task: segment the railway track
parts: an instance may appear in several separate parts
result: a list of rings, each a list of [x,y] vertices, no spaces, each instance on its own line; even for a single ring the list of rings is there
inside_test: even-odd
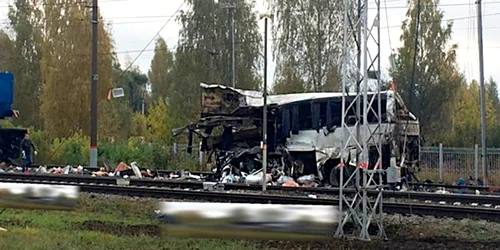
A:
[[[500,192],[500,187],[486,186],[461,186],[448,184],[436,183],[419,183],[413,182],[408,184],[413,187],[424,188],[444,188],[452,190],[468,190],[472,193],[476,190],[483,192]],[[213,177],[214,173],[205,171],[188,171],[192,174],[207,177],[209,178]],[[64,168],[67,165],[55,165],[51,164],[47,165],[39,164],[35,164],[30,167],[33,168],[37,168],[43,165],[49,168],[58,167]],[[159,174],[166,175],[170,174],[179,170],[156,170]],[[99,167],[82,166],[87,170],[92,171],[98,171]]]
[[[45,166],[48,168],[56,168],[58,167],[63,168],[67,166],[65,165],[55,165],[51,164],[47,165],[41,164],[34,164],[29,167],[32,169],[36,169],[40,167],[41,166]],[[196,175],[205,176],[210,177],[214,175],[212,172],[200,171],[189,171],[191,174]],[[156,170],[159,174],[165,175],[179,171],[177,170]],[[89,171],[97,171],[101,168],[97,167],[83,166],[83,168]]]
[[[447,194],[442,194],[426,192],[412,192],[390,191],[384,191],[383,196],[386,200],[417,204],[419,203],[423,204],[452,205],[458,207],[483,207],[496,209],[500,211],[500,196],[494,195]],[[0,182],[36,183],[41,184],[45,184],[76,185],[80,186],[85,185],[117,186],[122,189],[124,185],[119,185],[123,179],[108,177],[90,177],[82,175],[55,175],[43,174],[31,175],[12,173],[0,173]],[[225,193],[222,191],[237,191],[256,192],[261,190],[261,185],[227,184],[214,183],[197,181],[165,180],[131,179],[127,179],[127,186],[147,188],[169,189],[206,190],[216,190],[220,193]],[[339,192],[339,188],[313,188],[297,187],[297,188],[277,186],[268,186],[268,190],[275,193],[299,195],[304,196],[311,194],[324,195],[330,198],[338,198]],[[344,189],[346,195],[354,196],[356,190],[352,189]],[[369,191],[369,196],[373,198],[379,193],[375,191]]]
[[[111,194],[126,196],[133,196],[159,198],[197,200],[209,202],[218,202],[276,204],[294,204],[317,205],[338,205],[338,199],[317,199],[293,196],[271,195],[240,193],[232,193],[190,190],[183,190],[169,189],[154,187],[145,187],[109,185],[99,184],[85,184],[79,183],[80,191],[92,193]],[[384,202],[384,212],[390,214],[405,214],[424,215],[440,217],[451,217],[457,219],[469,218],[474,219],[483,219],[493,221],[500,222],[500,210],[480,207],[448,206],[429,204],[390,202],[392,201]],[[26,183],[26,180],[12,180],[2,179],[1,181],[17,182]],[[29,183],[42,183],[47,184],[47,181],[33,181]],[[68,183],[59,183],[63,185]]]

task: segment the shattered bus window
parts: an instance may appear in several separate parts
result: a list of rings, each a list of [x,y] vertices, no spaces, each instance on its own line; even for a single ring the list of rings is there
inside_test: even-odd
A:
[[[320,93],[303,93],[268,96],[268,124],[266,124],[268,133],[268,170],[266,179],[269,185],[298,186],[338,186],[340,178],[339,165],[342,157],[348,161],[344,162],[348,173],[356,170],[356,146],[354,141],[348,141],[345,150],[341,149],[341,134],[346,142],[350,133],[356,133],[355,126],[357,119],[353,110],[344,121],[350,126],[349,131],[342,131],[341,125],[342,109],[342,93],[330,92]],[[215,177],[221,182],[232,183],[262,184],[262,128],[263,96],[261,92],[237,89],[220,85],[209,85],[202,83],[201,118],[198,122],[174,130],[174,136],[187,135],[191,146],[194,134],[201,138],[203,150],[208,152],[214,167]],[[421,143],[418,119],[406,109],[401,97],[395,91],[381,91],[381,126],[378,125],[377,109],[378,95],[373,102],[368,120],[371,133],[360,128],[360,137],[370,134],[380,134],[370,140],[369,168],[373,169],[379,156],[375,145],[382,143],[382,168],[387,169],[390,165],[391,157],[395,158],[403,183],[417,178],[419,163],[419,152]],[[354,101],[354,94],[349,94],[346,98],[348,103]],[[368,93],[370,99],[376,93]]]

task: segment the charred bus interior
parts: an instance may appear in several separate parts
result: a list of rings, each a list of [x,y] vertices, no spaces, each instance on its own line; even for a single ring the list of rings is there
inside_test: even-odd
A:
[[[300,93],[302,94],[268,95],[267,149],[268,153],[268,171],[273,181],[285,176],[297,179],[306,176],[315,179],[319,185],[337,186],[339,181],[338,167],[342,151],[347,152],[347,169],[352,172],[356,169],[356,144],[352,139],[347,143],[346,150],[341,150],[341,139],[347,142],[348,131],[342,131],[342,93]],[[233,176],[245,177],[262,170],[262,122],[263,106],[262,93],[255,91],[246,91],[218,85],[201,84],[202,92],[201,120],[173,132],[177,136],[183,131],[187,132],[191,147],[194,133],[202,139],[202,150],[208,152],[208,162],[215,165],[216,178],[230,182],[237,181]],[[369,132],[362,126],[358,134],[359,138],[369,137],[369,168],[375,168],[378,158],[377,144],[382,146],[382,168],[388,168],[392,155],[396,158],[402,177],[415,178],[418,171],[420,141],[418,119],[406,110],[401,98],[394,91],[385,91],[377,95],[372,103],[372,109],[368,116]],[[355,112],[352,108],[345,120],[352,134],[357,134],[356,126],[357,120]],[[378,100],[380,96],[381,120],[379,127],[378,114]],[[348,104],[354,102],[354,94],[345,97]],[[376,94],[370,92],[369,100]],[[378,131],[375,136],[370,136],[374,131]]]

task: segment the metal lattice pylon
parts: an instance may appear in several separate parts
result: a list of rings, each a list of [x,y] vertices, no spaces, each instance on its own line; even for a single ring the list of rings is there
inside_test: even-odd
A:
[[[369,227],[374,222],[378,228],[378,236],[386,238],[383,226],[382,199],[382,175],[384,171],[382,167],[382,141],[384,136],[381,130],[382,126],[380,83],[380,0],[375,0],[375,14],[373,22],[368,22],[368,0],[344,0],[344,44],[342,68],[342,115],[341,124],[342,128],[341,143],[339,223],[336,233],[337,237],[345,237],[344,227],[349,220],[354,224],[361,240],[370,240]],[[356,81],[356,94],[349,94],[347,88],[354,82],[350,76],[354,65],[357,65],[355,73]],[[354,197],[345,197],[344,192],[349,183],[353,183],[356,191]],[[377,152],[375,164],[369,168],[369,153],[370,149]],[[348,171],[345,165],[349,160],[353,161],[354,157],[356,162],[354,169],[359,171]],[[367,191],[371,189],[378,190],[377,197],[373,200],[369,199]],[[352,113],[356,114],[355,125],[346,121]],[[370,75],[373,80],[372,88],[376,91],[369,92],[369,81]],[[372,55],[370,49],[376,53]],[[351,44],[355,44],[353,50]]]

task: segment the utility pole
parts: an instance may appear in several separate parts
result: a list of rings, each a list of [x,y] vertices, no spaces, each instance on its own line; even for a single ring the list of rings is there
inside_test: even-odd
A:
[[[413,65],[413,69],[411,75],[410,90],[408,94],[408,108],[410,112],[416,112],[413,108],[413,102],[415,91],[415,73],[417,65],[418,45],[419,37],[419,33],[421,5],[420,0],[418,0],[417,5],[417,9],[416,18],[417,20],[415,26],[415,42],[414,46]]]
[[[93,0],[92,9],[92,64],[91,87],[91,120],[90,157],[90,167],[98,167],[97,160],[98,153],[97,150],[97,95],[98,73],[97,57],[98,51],[98,0]]]
[[[482,166],[484,182],[484,185],[487,185],[487,154],[486,131],[486,125],[485,102],[485,92],[484,75],[483,44],[482,21],[482,9],[481,0],[476,0],[477,7],[477,11],[478,25],[477,30],[478,28],[478,37],[479,59],[479,63],[480,71],[479,69],[480,79],[480,85],[481,113],[482,147]]]
[[[262,124],[263,138],[263,159],[262,163],[263,167],[262,186],[262,191],[265,192],[267,185],[266,181],[267,181],[266,175],[267,173],[267,40],[268,28],[267,30],[269,14],[261,15],[261,18],[264,18],[265,25],[264,26],[265,31],[264,38],[264,78],[263,101],[263,120]]]
[[[210,57],[209,60],[209,79],[210,83],[214,83],[215,82],[214,77],[214,58],[216,53],[214,47],[214,37],[212,34],[210,49],[208,52]]]
[[[145,98],[143,93],[143,96],[141,104],[141,112],[143,116],[145,113]]]
[[[229,15],[230,35],[230,77],[231,85],[234,89],[235,87],[235,55],[234,36],[235,31],[234,22],[234,12],[236,7],[235,4],[234,0],[228,0],[224,7],[228,9]]]

